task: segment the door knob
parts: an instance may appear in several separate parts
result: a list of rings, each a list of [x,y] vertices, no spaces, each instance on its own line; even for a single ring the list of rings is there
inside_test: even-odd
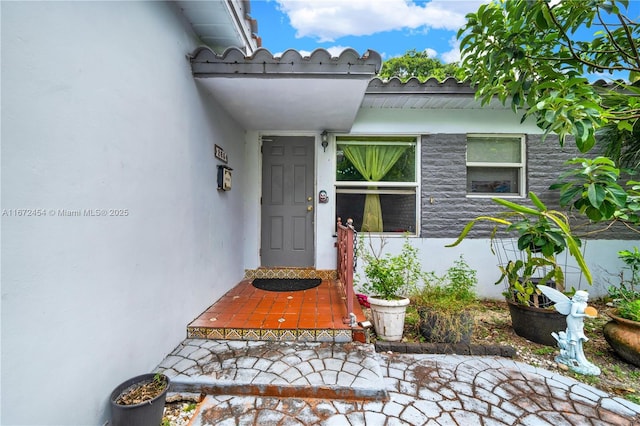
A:
[[[312,201],[312,197],[310,195],[307,199],[307,201],[310,201],[308,202]]]
[[[307,211],[309,211],[309,212],[313,210],[313,206],[312,205],[308,205],[307,207]]]

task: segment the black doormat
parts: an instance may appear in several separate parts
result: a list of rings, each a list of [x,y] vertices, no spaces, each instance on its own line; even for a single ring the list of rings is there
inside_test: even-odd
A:
[[[321,282],[321,278],[305,279],[277,279],[279,278],[272,279],[258,278],[253,280],[252,284],[255,287],[262,290],[278,292],[295,291],[307,290],[318,286]]]

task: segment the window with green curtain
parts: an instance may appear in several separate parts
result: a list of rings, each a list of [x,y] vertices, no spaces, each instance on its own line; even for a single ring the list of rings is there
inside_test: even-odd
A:
[[[361,232],[415,232],[416,204],[416,137],[347,137],[336,138],[338,148],[337,154],[336,182],[338,215],[352,218]],[[385,226],[385,217],[389,217],[391,222],[389,226]],[[353,211],[360,208],[361,212]]]

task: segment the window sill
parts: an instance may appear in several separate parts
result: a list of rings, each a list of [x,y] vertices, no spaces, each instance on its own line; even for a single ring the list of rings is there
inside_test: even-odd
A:
[[[494,194],[466,194],[466,198],[485,199],[499,198],[510,199],[526,199],[526,196],[518,194],[503,194],[498,193]]]

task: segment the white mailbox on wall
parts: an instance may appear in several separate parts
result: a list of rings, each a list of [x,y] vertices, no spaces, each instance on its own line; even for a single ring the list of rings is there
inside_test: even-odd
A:
[[[217,181],[219,190],[227,191],[231,190],[232,184],[232,169],[225,165],[218,165],[218,172]]]

